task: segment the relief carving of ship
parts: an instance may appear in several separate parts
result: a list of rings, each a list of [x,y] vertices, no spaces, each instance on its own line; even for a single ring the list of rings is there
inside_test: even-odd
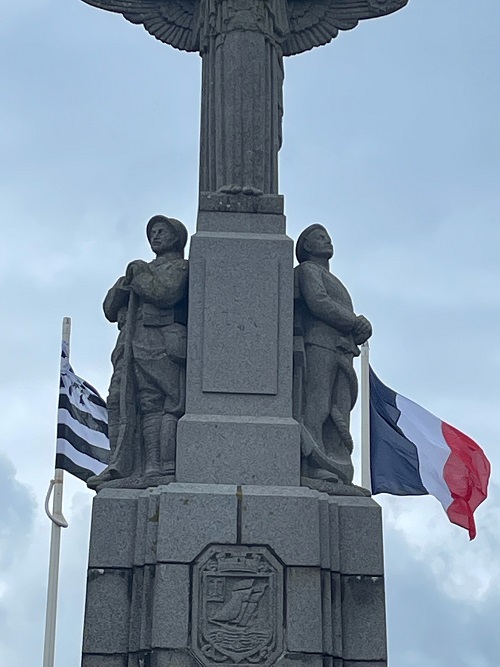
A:
[[[248,665],[269,665],[271,659],[280,643],[278,635],[278,619],[275,612],[278,592],[277,579],[277,571],[258,554],[246,552],[243,556],[236,556],[234,552],[222,554],[218,553],[206,562],[201,573],[200,600],[202,611],[198,633],[198,647],[207,665],[220,664],[226,667],[244,667]]]

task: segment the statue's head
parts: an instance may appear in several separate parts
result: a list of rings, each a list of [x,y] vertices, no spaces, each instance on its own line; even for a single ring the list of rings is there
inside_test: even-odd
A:
[[[164,252],[177,251],[183,255],[188,237],[188,233],[186,227],[179,220],[161,215],[156,215],[151,218],[147,224],[146,231],[147,237],[153,251],[157,255],[163,254]]]
[[[297,259],[300,263],[308,260],[313,257],[325,259],[332,259],[334,252],[333,244],[328,232],[325,227],[319,224],[313,224],[306,228],[300,235],[297,241],[296,248],[296,255]]]

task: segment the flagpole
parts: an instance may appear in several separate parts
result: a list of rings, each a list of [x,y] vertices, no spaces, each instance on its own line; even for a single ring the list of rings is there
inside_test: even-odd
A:
[[[371,481],[370,448],[370,396],[369,373],[369,345],[366,341],[361,347],[361,468],[362,486],[370,491],[372,490]]]
[[[44,647],[43,667],[54,667],[57,608],[60,550],[61,529],[68,526],[62,512],[64,470],[56,468],[54,476],[50,483],[45,502],[45,510],[47,515],[52,522],[51,535],[46,613]],[[71,318],[64,317],[62,327],[62,343],[66,344],[69,357],[69,350],[71,327]],[[52,513],[49,508],[50,497],[53,493]]]

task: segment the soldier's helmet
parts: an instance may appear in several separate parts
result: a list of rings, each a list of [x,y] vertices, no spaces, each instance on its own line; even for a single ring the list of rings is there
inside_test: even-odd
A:
[[[150,240],[151,231],[154,224],[161,222],[168,224],[173,228],[177,238],[177,249],[182,251],[185,247],[188,239],[188,233],[186,228],[182,222],[177,219],[161,215],[155,215],[147,222],[146,233],[148,240]]]
[[[298,239],[296,243],[296,255],[297,259],[300,263],[308,259],[308,255],[305,250],[304,245],[307,239],[309,234],[313,231],[317,229],[321,229],[327,231],[325,227],[318,223],[314,223],[303,230]]]

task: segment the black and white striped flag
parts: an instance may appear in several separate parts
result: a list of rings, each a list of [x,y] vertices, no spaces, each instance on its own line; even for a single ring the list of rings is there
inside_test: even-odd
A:
[[[92,475],[99,474],[107,465],[109,458],[108,420],[106,403],[94,388],[75,374],[69,363],[67,343],[63,341],[62,347],[56,454],[56,468],[60,468],[85,481]]]

